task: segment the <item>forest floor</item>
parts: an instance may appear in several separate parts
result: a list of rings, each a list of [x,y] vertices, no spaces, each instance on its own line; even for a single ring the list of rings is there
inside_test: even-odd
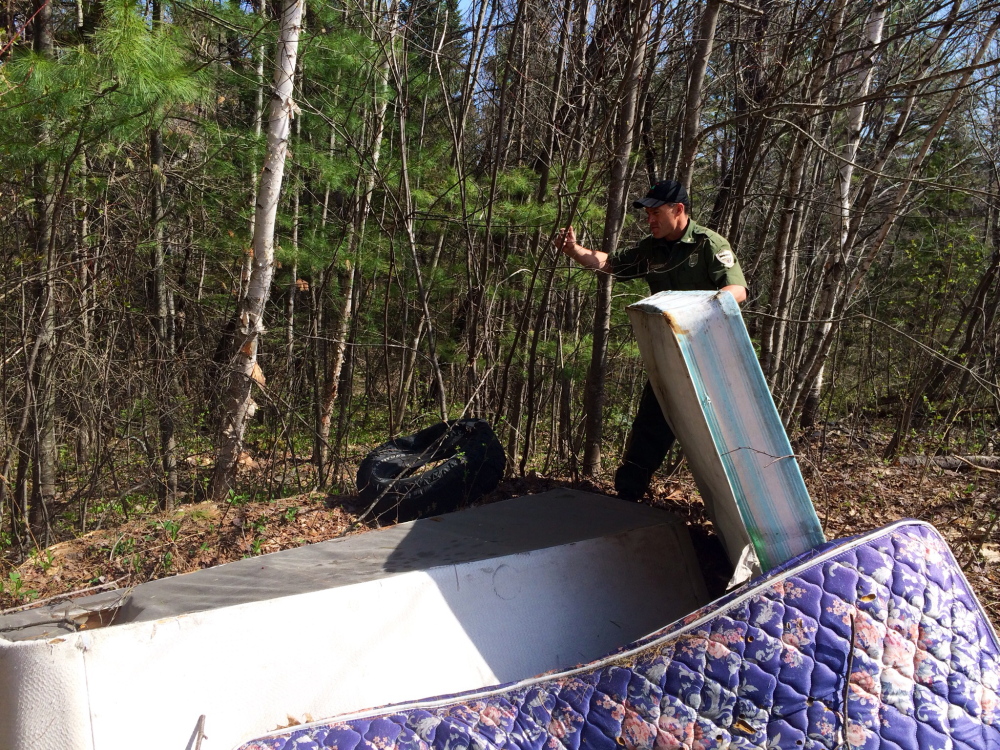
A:
[[[309,493],[267,502],[219,505],[209,502],[182,505],[176,512],[142,516],[65,541],[36,553],[14,569],[0,569],[0,581],[7,585],[0,597],[0,610],[28,605],[73,592],[125,588],[141,582],[369,530],[358,519],[357,497]],[[983,471],[953,472],[934,467],[916,468],[888,465],[877,457],[874,437],[858,438],[836,431],[798,444],[800,463],[828,539],[863,533],[904,517],[930,521],[943,534],[995,625],[1000,627],[1000,473]],[[710,523],[689,472],[684,465],[673,477],[657,480],[645,502],[680,514],[691,527],[697,539],[710,535]],[[615,494],[608,482],[574,482],[568,477],[544,477],[531,473],[526,477],[506,480],[480,504],[565,486],[601,493]]]

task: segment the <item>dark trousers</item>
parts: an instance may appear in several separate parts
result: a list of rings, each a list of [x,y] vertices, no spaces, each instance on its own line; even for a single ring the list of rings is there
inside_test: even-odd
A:
[[[675,439],[674,434],[664,416],[648,379],[643,389],[637,413],[632,425],[622,462],[615,475],[615,488],[619,495],[625,499],[638,500],[645,494],[654,473],[661,466]]]

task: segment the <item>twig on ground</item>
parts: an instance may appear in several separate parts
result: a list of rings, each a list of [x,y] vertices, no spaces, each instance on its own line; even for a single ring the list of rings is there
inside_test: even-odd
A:
[[[1000,470],[995,469],[982,466],[972,462],[961,456],[957,455],[953,457],[979,471],[1000,475]]]
[[[123,576],[110,582],[48,597],[25,604],[4,610],[0,610],[0,615],[4,615],[35,608],[50,602],[60,600],[69,600],[79,595],[112,588],[117,588],[117,584],[129,577]]]

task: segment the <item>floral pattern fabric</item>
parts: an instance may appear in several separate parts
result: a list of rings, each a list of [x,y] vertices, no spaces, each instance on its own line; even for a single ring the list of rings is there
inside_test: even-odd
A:
[[[823,545],[683,619],[600,661],[573,670],[498,687],[371,712],[363,716],[296,727],[244,744],[240,750],[667,750],[857,748],[876,750],[1000,750],[1000,643],[947,546],[932,527],[918,522],[903,522],[860,538]]]

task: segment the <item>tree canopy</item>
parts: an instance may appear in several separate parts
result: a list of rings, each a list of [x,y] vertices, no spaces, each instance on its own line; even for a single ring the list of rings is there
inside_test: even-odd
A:
[[[551,246],[558,228],[573,223],[586,244],[614,249],[644,237],[644,222],[626,207],[652,183],[668,177],[689,181],[696,218],[729,238],[750,281],[745,317],[780,410],[791,430],[833,420],[880,421],[894,434],[883,455],[915,451],[993,453],[1000,428],[997,307],[1000,300],[1000,87],[997,76],[1000,3],[972,0],[669,0],[629,3],[606,0],[338,1],[306,6],[298,50],[286,168],[277,211],[273,270],[251,380],[255,410],[236,458],[267,470],[238,476],[230,494],[277,495],[317,487],[348,488],[359,457],[379,442],[447,417],[485,416],[502,436],[512,472],[600,473],[619,454],[644,377],[623,307],[646,294],[641,283],[616,284],[574,266]],[[5,5],[0,17],[0,545],[16,554],[106,520],[204,496],[220,441],[227,369],[239,352],[253,264],[253,216],[263,172],[281,6],[227,1],[36,0]]]

